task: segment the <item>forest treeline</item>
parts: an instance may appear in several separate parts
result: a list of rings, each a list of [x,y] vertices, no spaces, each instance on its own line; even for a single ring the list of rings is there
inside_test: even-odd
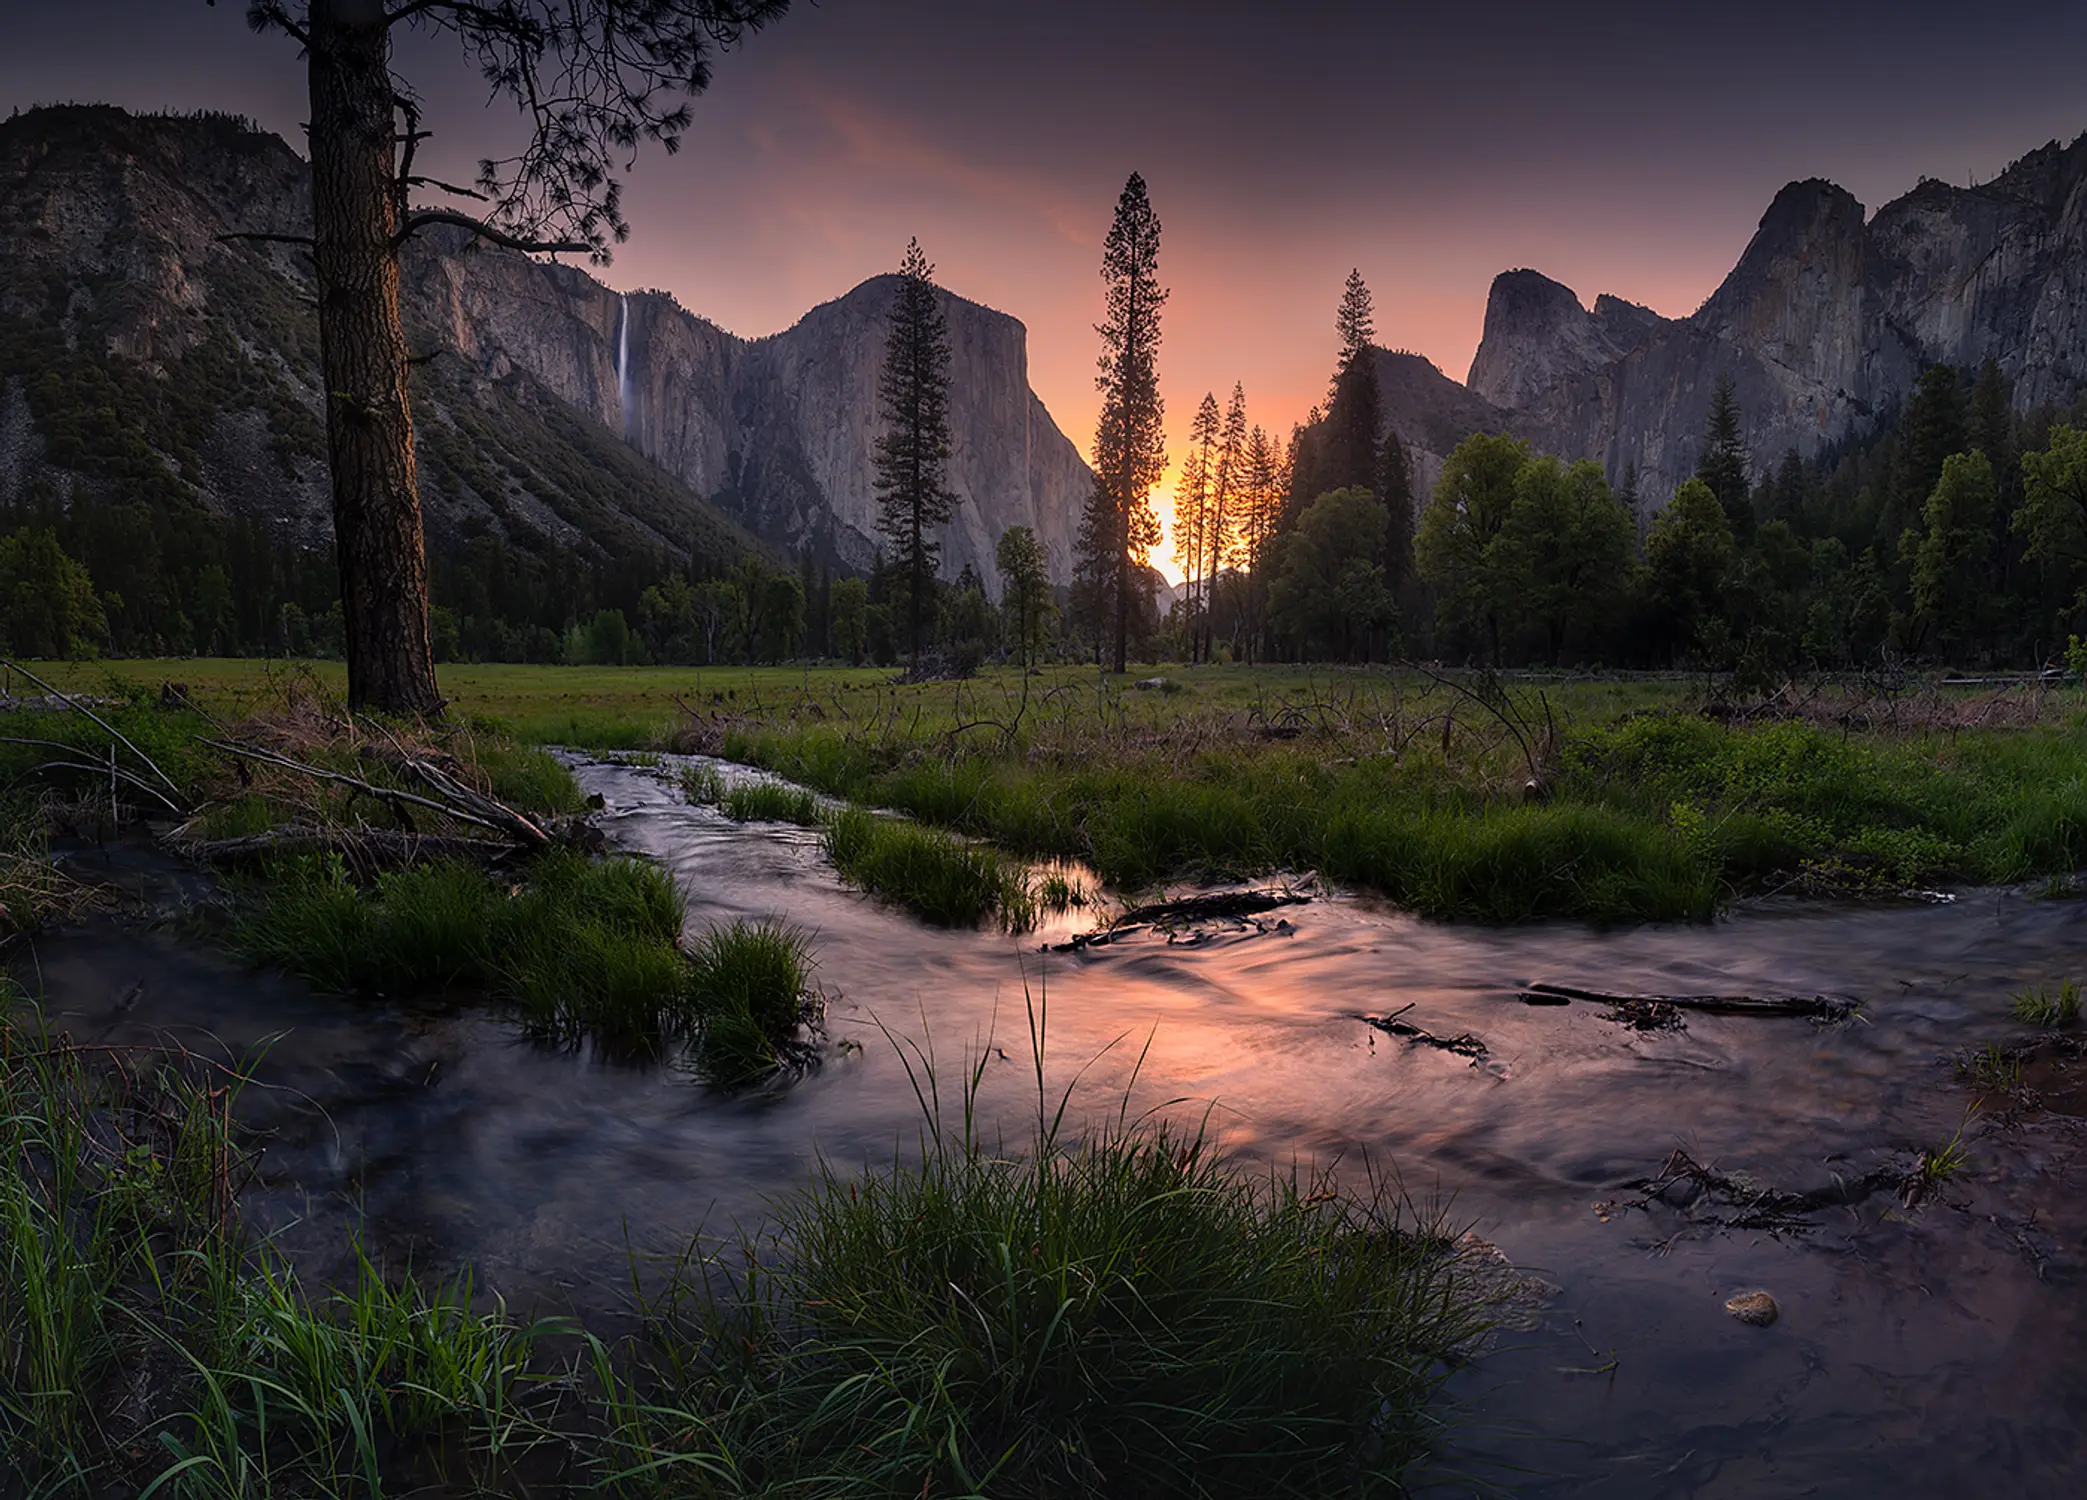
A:
[[[1750,453],[1729,382],[1710,396],[1695,475],[1670,497],[1642,496],[1631,473],[1614,486],[1596,463],[1559,461],[1504,433],[1472,433],[1424,495],[1381,407],[1369,290],[1352,274],[1335,318],[1342,347],[1325,405],[1279,441],[1252,420],[1243,386],[1201,398],[1179,471],[1171,542],[1179,586],[1117,559],[1158,539],[1150,511],[1090,507],[1075,581],[1053,587],[1039,541],[1023,527],[1001,537],[995,588],[971,569],[945,579],[932,538],[956,502],[944,487],[946,337],[925,294],[901,300],[888,362],[879,486],[889,555],[863,576],[705,538],[678,556],[647,547],[522,547],[482,525],[430,541],[434,645],[439,659],[601,664],[762,662],[812,657],[965,671],[986,660],[1138,659],[1380,661],[1403,655],[1481,664],[1682,668],[1776,674],[1914,660],[1967,668],[2043,666],[2087,630],[2087,404],[2017,410],[1999,366],[1929,368],[1905,404],[1862,440],[1815,455]],[[207,341],[186,357],[181,381],[152,383],[113,359],[16,360],[50,464],[81,476],[69,493],[41,478],[0,514],[0,646],[17,655],[339,655],[344,645],[333,556],[264,518],[211,512],[179,478],[212,412],[268,391],[233,344]],[[1148,491],[1165,463],[1157,434],[1156,316],[1140,335],[1133,284],[1118,304],[1117,358],[1123,389],[1148,404],[1143,426],[1096,466]],[[422,429],[422,468],[436,486],[499,493],[491,435],[454,419]],[[1157,220],[1136,201],[1150,244],[1117,257],[1155,309]],[[316,445],[309,417],[283,403],[275,443],[291,455]],[[586,486],[623,482],[580,462],[560,482],[573,503],[606,507]],[[924,293],[932,269],[913,246],[903,273]]]

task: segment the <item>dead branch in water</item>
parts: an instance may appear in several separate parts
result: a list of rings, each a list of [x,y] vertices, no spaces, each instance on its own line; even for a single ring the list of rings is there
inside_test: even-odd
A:
[[[1786,995],[1778,996],[1621,994],[1547,983],[1531,983],[1524,988],[1521,999],[1530,1004],[1555,1004],[1578,1000],[1610,1006],[1626,1015],[1659,1007],[1717,1015],[1808,1018],[1821,1023],[1838,1023],[1852,1018],[1860,1008],[1857,1001],[1843,997],[1820,995]]]

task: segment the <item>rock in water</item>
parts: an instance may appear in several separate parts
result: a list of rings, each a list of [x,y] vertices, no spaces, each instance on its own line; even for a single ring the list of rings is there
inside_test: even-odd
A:
[[[1757,1290],[1736,1295],[1725,1303],[1726,1311],[1736,1319],[1751,1326],[1768,1327],[1779,1319],[1779,1307],[1771,1295],[1764,1291]]]

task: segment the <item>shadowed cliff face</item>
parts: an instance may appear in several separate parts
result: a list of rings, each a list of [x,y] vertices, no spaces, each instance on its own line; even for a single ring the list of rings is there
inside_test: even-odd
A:
[[[439,355],[415,380],[424,502],[436,536],[529,533],[557,548],[640,545],[685,553],[695,532],[721,537],[718,510],[762,539],[866,568],[876,551],[873,467],[877,383],[895,277],[875,278],[769,339],[743,341],[650,291],[623,299],[583,271],[472,243],[459,231],[435,231],[408,244],[402,269],[404,308],[415,353]],[[328,527],[309,264],[293,248],[224,240],[232,231],[304,232],[309,224],[308,168],[280,139],[226,118],[144,118],[103,106],[32,111],[0,127],[0,179],[10,210],[0,228],[0,316],[163,377],[185,351],[213,338],[235,340],[259,372],[215,416],[182,480],[212,509],[285,519],[308,542],[324,541]],[[1092,476],[1028,386],[1025,328],[1015,319],[944,293],[952,350],[953,487],[962,502],[944,538],[947,571],[973,564],[997,593],[994,548],[1007,526],[1033,526],[1059,579],[1070,577],[1072,540]],[[19,390],[0,381],[0,500],[42,472],[41,442]],[[557,478],[574,461],[591,475],[583,494]]]
[[[414,313],[490,374],[519,367],[760,536],[794,549],[826,550],[843,565],[866,569],[877,551],[874,445],[881,430],[877,389],[897,277],[878,277],[815,309],[783,333],[748,342],[692,314],[664,293],[644,292],[622,299],[583,273],[498,251],[461,249],[457,242],[431,241],[407,271]],[[1026,330],[1018,320],[943,292],[952,355],[950,417],[955,446],[948,478],[960,504],[943,536],[945,569],[973,565],[997,594],[994,548],[1008,526],[1029,525],[1044,543],[1055,578],[1071,576],[1073,539],[1092,474],[1027,385]],[[627,369],[618,381],[619,320],[628,305]],[[620,389],[626,381],[632,399],[626,413]]]
[[[1863,207],[1843,189],[1817,179],[1791,184],[1778,194],[1734,270],[1692,318],[1669,320],[1604,295],[1589,313],[1569,289],[1527,270],[1497,277],[1468,384],[1502,412],[1505,425],[1550,452],[1602,461],[1615,481],[1635,463],[1647,513],[1661,506],[1693,468],[1712,391],[1722,374],[1734,380],[1747,442],[1763,468],[1794,446],[1801,454],[1864,432],[1905,398],[1928,363],[1975,365],[1991,356],[2013,381],[2019,405],[2073,398],[2087,382],[2087,136],[2069,147],[2046,146],[1978,189],[1926,182],[1865,221]]]

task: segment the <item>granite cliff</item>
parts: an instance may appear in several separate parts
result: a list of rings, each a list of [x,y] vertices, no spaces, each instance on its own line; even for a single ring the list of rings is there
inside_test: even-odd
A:
[[[1495,423],[1550,452],[1602,461],[1615,482],[1635,465],[1644,509],[1655,510],[1693,469],[1712,388],[1724,374],[1732,378],[1755,462],[1765,466],[1793,447],[1803,454],[1867,433],[1908,395],[1923,368],[1938,362],[1972,367],[1992,357],[2012,381],[2018,406],[2073,399],[2087,384],[2087,136],[2069,146],[2047,145],[2015,163],[1990,183],[1964,189],[1928,180],[1869,217],[1851,193],[1820,179],[1792,183],[1777,194],[1733,270],[1692,317],[1667,319],[1608,295],[1588,310],[1571,290],[1528,269],[1496,277],[1467,386],[1495,413]]]
[[[489,534],[539,549],[728,553],[752,536],[792,551],[808,547],[845,566],[866,567],[875,551],[872,467],[876,381],[893,278],[875,278],[770,338],[741,340],[652,291],[623,298],[581,270],[478,244],[448,231],[418,238],[406,250],[402,285],[410,344],[425,357],[415,385],[424,501],[436,541]],[[307,168],[282,140],[228,116],[144,117],[97,105],[30,110],[0,125],[0,279],[0,502],[35,484],[101,483],[124,463],[160,463],[179,491],[221,513],[263,515],[310,542],[324,539],[328,523],[309,265],[294,247],[225,238],[243,230],[297,234],[309,221]],[[1063,578],[1091,475],[1028,386],[1025,330],[1016,319],[944,293],[952,347],[953,486],[963,502],[944,539],[947,568],[972,564],[994,587],[993,548],[1007,525],[1032,525]],[[111,389],[112,424],[68,425],[80,382]]]

